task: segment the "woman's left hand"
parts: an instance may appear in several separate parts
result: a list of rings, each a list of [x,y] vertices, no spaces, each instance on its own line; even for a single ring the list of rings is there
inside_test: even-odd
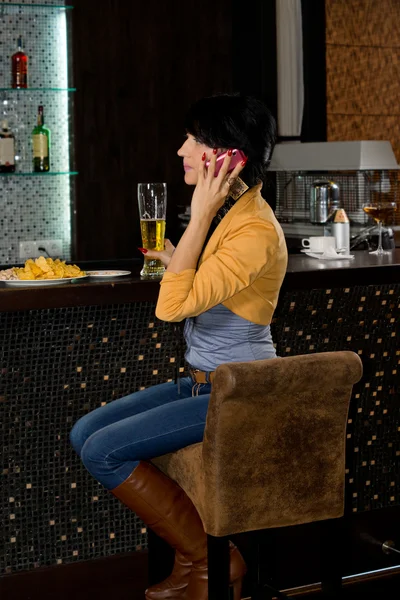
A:
[[[232,151],[229,151],[225,157],[221,168],[217,176],[214,176],[217,155],[216,151],[213,151],[208,169],[205,164],[207,158],[205,152],[199,167],[197,184],[192,197],[191,208],[191,221],[201,220],[205,219],[211,221],[224,203],[229,191],[230,187],[239,174],[244,168],[246,161],[239,163],[232,172],[228,173],[229,166],[232,156]]]
[[[168,267],[173,253],[174,253],[175,248],[169,239],[165,239],[164,246],[164,251],[149,250],[142,248],[138,248],[147,258],[159,260],[162,262],[165,267]]]

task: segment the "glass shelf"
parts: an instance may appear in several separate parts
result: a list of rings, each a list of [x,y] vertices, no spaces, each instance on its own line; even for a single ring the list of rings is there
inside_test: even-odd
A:
[[[34,177],[38,176],[40,177],[63,176],[61,175],[75,176],[79,173],[75,171],[70,171],[68,172],[44,172],[46,173],[38,172],[24,172],[4,173],[0,173],[0,177]]]
[[[71,5],[59,5],[43,4],[21,3],[8,3],[0,2],[0,13],[5,12],[10,8],[14,10],[8,12],[15,12],[15,9],[22,8],[32,9],[34,10],[38,9],[43,10],[41,9],[48,10],[72,10],[74,7]]]
[[[47,87],[41,88],[18,88],[0,87],[0,92],[20,92],[24,93],[35,92],[76,92],[76,88],[45,88]]]

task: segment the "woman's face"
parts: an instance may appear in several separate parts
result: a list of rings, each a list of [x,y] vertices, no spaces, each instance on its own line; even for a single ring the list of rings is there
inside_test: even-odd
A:
[[[213,150],[213,149],[204,144],[198,142],[194,136],[188,133],[187,132],[185,141],[177,153],[183,160],[183,165],[185,173],[184,178],[187,185],[196,185],[197,183],[199,165],[202,161],[203,154],[206,153],[206,160],[210,160]]]

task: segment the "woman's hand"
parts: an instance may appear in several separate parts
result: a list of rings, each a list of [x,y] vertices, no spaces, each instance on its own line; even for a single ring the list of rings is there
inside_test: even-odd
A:
[[[161,261],[165,267],[168,267],[173,253],[175,248],[169,239],[165,239],[164,247],[166,248],[163,251],[147,250],[140,248],[139,249],[146,257],[152,259],[157,259]]]
[[[208,169],[205,164],[206,158],[206,153],[204,153],[199,168],[197,184],[192,197],[191,208],[191,221],[201,221],[205,220],[211,222],[218,211],[224,203],[229,191],[231,185],[245,166],[246,160],[239,163],[231,173],[228,173],[229,166],[232,156],[232,150],[228,151],[218,175],[214,177],[217,154],[217,150],[214,148]]]

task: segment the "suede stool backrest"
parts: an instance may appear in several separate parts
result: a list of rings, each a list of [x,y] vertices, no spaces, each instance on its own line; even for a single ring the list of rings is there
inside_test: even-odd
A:
[[[352,387],[362,376],[362,362],[355,353],[345,351],[312,354],[243,363],[224,364],[218,367],[213,383],[203,443],[194,445],[151,461],[181,486],[193,501],[200,515],[207,533],[218,537],[248,531],[287,526],[341,517],[344,510],[345,455],[346,427]]]

